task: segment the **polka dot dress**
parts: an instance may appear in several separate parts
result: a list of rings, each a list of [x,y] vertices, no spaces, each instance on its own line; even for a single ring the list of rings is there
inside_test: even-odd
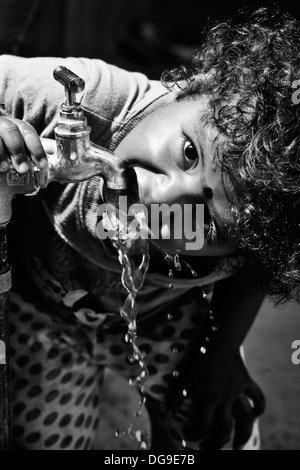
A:
[[[20,297],[12,294],[11,313],[11,342],[13,397],[13,428],[14,448],[19,449],[37,450],[48,449],[92,449],[94,435],[99,423],[99,391],[103,374],[103,369],[87,361],[80,348],[76,348],[69,342],[66,334],[49,321],[49,317],[26,302],[22,301]]]
[[[10,309],[11,313],[11,341],[13,396],[13,436],[15,449],[42,450],[89,450],[93,448],[96,431],[101,418],[99,408],[105,366],[110,367],[127,379],[137,377],[140,368],[128,360],[130,350],[124,340],[125,329],[113,328],[109,329],[101,325],[96,328],[89,327],[85,324],[73,323],[64,324],[38,306],[26,301],[18,294],[11,293]],[[171,417],[168,413],[165,400],[168,389],[174,382],[174,371],[185,352],[196,326],[203,321],[197,301],[190,302],[188,310],[186,298],[175,309],[166,313],[164,320],[152,316],[139,325],[139,347],[144,352],[150,376],[145,387],[150,414],[155,422],[153,426],[165,434],[165,444],[174,449],[182,449],[184,419],[177,417]],[[199,449],[199,443],[188,442],[189,448]],[[206,310],[205,302],[201,299],[202,311]],[[194,314],[197,307],[198,315]]]
[[[11,250],[14,292],[10,292],[10,305],[13,401],[13,436],[15,449],[44,450],[92,450],[100,418],[101,389],[105,368],[113,369],[127,380],[136,378],[141,371],[139,365],[130,363],[131,348],[124,340],[126,326],[118,312],[126,297],[126,293],[121,284],[119,264],[115,252],[105,246],[97,251],[99,263],[89,261],[87,257],[74,250],[58,236],[43,210],[39,209],[38,225],[25,223],[31,231],[28,237],[28,245],[17,243]],[[158,283],[156,275],[147,278],[138,298],[138,345],[144,354],[149,373],[145,388],[150,414],[153,419],[153,435],[157,428],[164,435],[170,449],[179,450],[182,446],[184,419],[169,416],[167,397],[176,380],[176,371],[195,333],[203,330],[213,293],[213,284],[205,283],[206,298],[197,279],[179,280],[175,290],[168,291],[169,279],[166,275]],[[199,449],[199,443],[188,443],[189,447]],[[24,251],[18,255],[19,248]]]

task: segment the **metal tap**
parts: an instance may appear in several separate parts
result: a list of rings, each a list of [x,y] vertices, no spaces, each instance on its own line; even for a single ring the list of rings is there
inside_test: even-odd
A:
[[[90,133],[91,129],[88,125],[81,106],[76,101],[76,94],[82,92],[85,86],[83,79],[79,77],[65,67],[59,66],[54,71],[54,78],[65,87],[66,101],[60,108],[60,116],[57,127],[55,129],[55,135],[57,146],[57,152],[54,156],[49,156],[49,165],[46,185],[52,180],[62,182],[74,182],[86,180],[96,175],[100,175],[109,189],[123,190],[127,188],[127,183],[125,166],[121,159],[112,152],[91,142],[90,139]]]
[[[84,90],[85,81],[63,66],[58,66],[53,73],[55,79],[65,87],[66,102],[61,105],[58,123],[55,129],[56,153],[48,155],[48,167],[44,169],[39,169],[32,163],[28,172],[20,175],[12,166],[6,173],[0,173],[0,226],[8,223],[11,217],[11,200],[15,194],[35,195],[41,188],[46,188],[51,181],[56,181],[61,183],[78,182],[86,180],[99,174],[103,179],[107,190],[117,193],[127,188],[127,171],[123,161],[112,152],[91,142],[90,137],[91,128],[88,124],[81,105],[76,102],[76,95]]]

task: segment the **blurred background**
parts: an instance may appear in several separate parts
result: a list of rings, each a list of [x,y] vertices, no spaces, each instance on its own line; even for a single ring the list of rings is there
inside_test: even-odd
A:
[[[224,2],[204,2],[200,0],[186,0],[182,3],[170,0],[23,0],[0,0],[0,52],[28,56],[79,56],[103,59],[131,70],[138,70],[146,73],[152,78],[158,78],[164,69],[174,65],[178,59],[183,60],[188,59],[194,49],[201,41],[201,34],[208,21],[222,20],[234,15],[238,9],[249,7],[270,6],[274,2],[231,0]],[[298,17],[300,8],[295,1],[287,0],[276,4]]]
[[[193,51],[201,42],[203,30],[208,21],[223,20],[233,15],[241,8],[248,7],[271,6],[273,2],[251,1],[204,2],[193,0],[178,2],[170,0],[0,0],[0,53],[16,54],[23,56],[81,56],[102,59],[125,68],[146,73],[150,77],[158,80],[162,71],[190,58]],[[266,300],[247,340],[246,348],[249,367],[255,379],[260,383],[266,394],[268,405],[267,410],[261,422],[263,448],[269,450],[300,450],[300,365],[293,365],[291,359],[292,352],[291,345],[294,340],[300,339],[300,305],[289,304],[283,308],[276,308]],[[102,405],[104,416],[99,434],[99,447],[109,449],[125,447],[130,444],[113,440],[114,429],[130,418],[130,407],[135,407],[135,399],[129,386],[116,376],[108,373],[106,394]],[[300,19],[300,7],[294,1],[276,2],[282,9]],[[107,411],[111,408],[115,409],[112,415]],[[110,429],[110,434],[104,429]]]

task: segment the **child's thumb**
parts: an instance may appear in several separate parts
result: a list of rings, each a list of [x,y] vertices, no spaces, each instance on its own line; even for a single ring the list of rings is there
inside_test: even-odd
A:
[[[56,142],[54,139],[42,138],[41,137],[41,142],[44,149],[46,153],[51,155],[52,154],[56,153],[57,148],[56,147]]]

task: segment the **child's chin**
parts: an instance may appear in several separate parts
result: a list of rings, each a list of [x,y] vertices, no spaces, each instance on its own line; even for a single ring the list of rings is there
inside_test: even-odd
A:
[[[163,238],[155,239],[151,238],[156,246],[171,254],[179,254],[184,252],[184,247],[181,243],[177,243],[181,241],[179,240],[171,240],[168,238]]]
[[[153,241],[156,246],[161,249],[171,254],[175,254],[182,255],[190,257],[214,256],[214,253],[212,253],[207,249],[207,245],[205,244],[202,246],[197,246],[198,244],[186,240],[178,239],[180,240],[174,239],[165,239],[161,238],[159,239],[154,239]]]

